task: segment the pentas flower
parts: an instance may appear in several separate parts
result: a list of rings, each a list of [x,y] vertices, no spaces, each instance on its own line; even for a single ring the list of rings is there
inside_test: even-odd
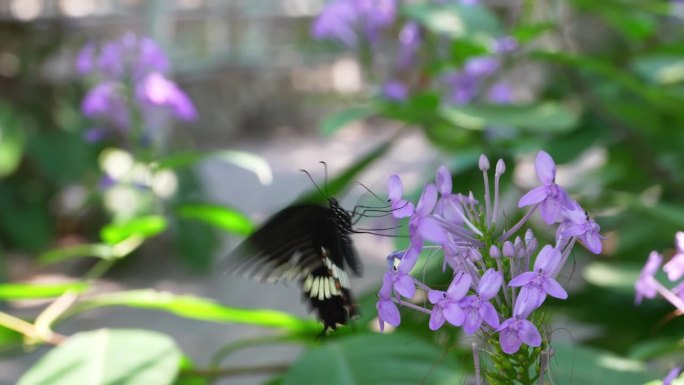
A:
[[[566,191],[555,183],[556,171],[556,167],[555,163],[549,154],[541,150],[537,155],[535,163],[536,174],[543,186],[537,187],[530,191],[521,198],[518,203],[519,208],[532,205],[539,205],[542,217],[547,224],[552,224],[561,221],[563,209],[574,209]]]
[[[684,313],[684,280],[682,280],[681,261],[683,252],[682,248],[684,241],[684,232],[677,232],[676,237],[676,254],[663,266],[663,270],[667,275],[668,279],[673,285],[669,288],[656,279],[655,275],[661,267],[663,260],[663,256],[655,250],[651,252],[635,283],[635,302],[638,306],[644,298],[653,299],[659,295],[667,300],[681,312]]]
[[[437,170],[435,183],[426,184],[414,209],[403,197],[403,186],[398,176],[391,175],[388,182],[389,199],[395,218],[408,218],[408,229],[411,245],[407,251],[394,252],[389,256],[390,263],[378,296],[379,320],[398,324],[398,317],[390,303],[429,314],[428,326],[432,331],[446,326],[461,327],[466,334],[477,336],[483,340],[482,346],[492,346],[489,356],[493,365],[479,366],[490,384],[499,384],[498,378],[518,378],[522,372],[530,375],[520,383],[530,383],[537,378],[543,378],[545,366],[542,356],[548,353],[549,340],[541,335],[543,317],[534,316],[549,295],[563,300],[569,295],[556,279],[579,239],[593,252],[600,251],[599,227],[577,203],[565,205],[565,200],[572,202],[563,189],[555,184],[555,164],[548,154],[540,151],[537,156],[537,176],[544,185],[524,195],[534,202],[516,224],[500,220],[515,215],[500,205],[500,179],[507,169],[502,159],[496,163],[492,188],[489,174],[491,163],[483,154],[478,163],[484,182],[484,196],[480,201],[471,193],[454,193],[451,172],[443,165]],[[423,249],[429,249],[431,258],[443,258],[443,270],[451,279],[448,289],[444,292],[410,275]],[[550,213],[564,219],[563,223],[556,222],[556,242],[540,247],[535,235],[526,225],[538,208],[545,219]],[[418,290],[427,294],[428,302],[421,306],[411,302]],[[532,363],[533,367],[514,370],[511,361]],[[556,214],[553,201],[563,201]],[[581,209],[583,217],[575,217]]]

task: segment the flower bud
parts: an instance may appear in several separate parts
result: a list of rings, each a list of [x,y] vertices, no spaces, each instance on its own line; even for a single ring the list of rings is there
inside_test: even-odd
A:
[[[490,163],[487,157],[483,154],[482,154],[479,159],[479,168],[481,171],[485,171],[489,170],[490,166]]]

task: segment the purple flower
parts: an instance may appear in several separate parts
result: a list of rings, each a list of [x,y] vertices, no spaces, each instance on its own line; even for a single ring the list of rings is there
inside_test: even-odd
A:
[[[655,298],[657,294],[657,288],[656,288],[654,275],[659,268],[662,262],[662,255],[655,251],[652,251],[637,280],[635,283],[635,287],[636,293],[635,302],[638,306],[642,301],[644,297],[651,299]]]
[[[563,299],[567,299],[567,293],[562,287],[554,278],[555,272],[562,260],[560,252],[548,244],[541,249],[536,258],[533,271],[522,273],[514,278],[509,282],[508,286],[513,287],[521,287],[515,306],[520,308],[521,312],[528,314],[533,310],[539,307],[545,299],[547,294],[553,297]]]
[[[503,277],[502,273],[493,269],[488,269],[481,278],[477,290],[477,294],[465,297],[459,304],[465,314],[465,319],[463,328],[467,335],[471,335],[480,328],[483,321],[495,329],[500,326],[498,315],[493,305],[489,302],[498,292],[503,281]]]
[[[412,203],[402,198],[403,192],[403,185],[400,178],[396,175],[391,175],[388,180],[388,197],[392,207],[392,215],[396,218],[402,218],[411,216],[414,212],[414,207]]]
[[[412,244],[418,245],[422,245],[423,240],[427,239],[436,243],[443,243],[446,239],[446,234],[444,229],[438,220],[430,215],[435,207],[437,200],[437,190],[434,184],[428,184],[424,189],[422,194],[417,204],[414,212],[409,221],[409,232],[412,240]]]
[[[682,371],[682,367],[673,367],[667,374],[663,380],[663,384],[661,385],[671,385],[674,380],[678,378]]]
[[[464,71],[469,75],[475,77],[482,77],[489,76],[495,73],[499,69],[500,65],[500,60],[494,57],[488,56],[481,56],[468,59],[465,64]]]
[[[428,293],[428,299],[434,305],[429,322],[429,326],[431,330],[438,330],[446,321],[455,326],[461,326],[465,320],[465,315],[458,302],[467,294],[472,282],[472,276],[458,271],[446,292],[431,289]]]
[[[492,48],[495,53],[503,54],[512,52],[518,48],[518,41],[514,37],[508,36],[496,39],[494,43]]]
[[[83,135],[84,140],[89,143],[95,143],[101,141],[107,135],[107,131],[101,128],[94,127],[86,130]]]
[[[376,40],[379,30],[392,24],[396,16],[396,0],[335,0],[328,3],[313,23],[311,31],[313,37],[318,40],[329,39],[341,41],[349,48],[356,48],[358,44],[357,31],[364,31],[367,39],[372,43]]]
[[[600,227],[576,201],[572,201],[570,209],[563,210],[562,214],[566,219],[559,228],[559,233],[564,237],[579,237],[584,243],[588,250],[595,254],[600,254],[602,250],[601,236],[599,235]]]
[[[676,232],[676,254],[663,266],[663,270],[667,273],[668,279],[673,282],[681,278],[684,274],[684,232]]]
[[[128,108],[123,93],[123,85],[115,81],[107,81],[97,85],[87,93],[82,102],[81,107],[82,112],[88,117],[102,119],[114,124],[118,129],[127,129],[129,125]]]
[[[92,42],[87,42],[81,49],[78,54],[76,61],[76,68],[78,73],[82,75],[86,75],[93,71],[94,67],[94,57],[96,49],[96,45]]]
[[[518,205],[520,208],[531,205],[540,204],[541,216],[547,224],[552,224],[558,222],[562,219],[562,208],[572,208],[571,203],[566,191],[555,183],[556,170],[556,166],[553,160],[549,154],[543,151],[539,151],[536,158],[535,165],[536,172],[538,179],[542,182],[542,186],[537,187],[528,192],[519,200]]]
[[[462,211],[459,204],[459,196],[452,193],[452,182],[451,173],[446,166],[443,165],[438,168],[436,176],[436,185],[439,192],[440,196],[435,208],[435,214],[440,216],[448,221],[452,223],[459,224],[463,222],[462,215]]]
[[[532,347],[537,347],[541,345],[541,335],[533,323],[526,319],[529,314],[521,307],[516,303],[514,308],[513,317],[504,321],[498,329],[500,346],[505,353],[512,354],[518,351],[523,342]]]
[[[512,90],[510,86],[507,82],[501,81],[494,84],[488,91],[487,95],[487,99],[493,103],[498,104],[506,104],[511,103],[512,99]]]
[[[413,297],[415,293],[415,284],[413,279],[409,274],[415,265],[415,264],[420,253],[420,247],[409,247],[401,259],[401,261],[391,277],[394,290],[399,294],[409,299]]]
[[[160,72],[151,72],[138,84],[137,93],[137,97],[142,101],[152,105],[168,107],[173,111],[177,118],[184,120],[194,120],[197,115],[194,105],[186,94],[172,81],[166,78]]]
[[[387,323],[395,327],[399,325],[401,320],[399,311],[395,303],[391,299],[392,288],[393,284],[392,279],[392,272],[389,271],[384,274],[383,282],[380,290],[378,294],[379,299],[376,305],[378,315],[379,327],[380,331],[384,331],[384,324]]]
[[[394,80],[390,80],[383,85],[382,90],[382,95],[387,99],[391,101],[398,102],[404,101],[408,98],[409,94],[408,88],[402,83],[398,81]]]
[[[469,103],[474,99],[477,94],[479,84],[479,80],[475,77],[465,72],[455,72],[448,75],[444,79],[445,82],[452,90],[448,101],[452,104],[460,105]]]
[[[414,22],[406,22],[400,31],[399,36],[399,41],[400,45],[399,50],[398,66],[401,68],[405,68],[411,65],[415,62],[415,58],[421,43],[420,28],[418,24]]]

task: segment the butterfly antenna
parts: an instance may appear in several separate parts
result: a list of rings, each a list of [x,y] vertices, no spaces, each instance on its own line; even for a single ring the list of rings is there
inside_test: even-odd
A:
[[[327,200],[328,196],[328,195],[323,192],[316,183],[309,172],[308,171],[304,169],[300,169],[299,171],[305,173],[311,181],[320,194],[324,196]]]
[[[324,167],[324,188],[326,197],[329,197],[328,190],[328,174],[327,163],[323,161],[320,161],[320,162]]]
[[[372,191],[366,186],[362,183],[357,181],[356,184],[361,186],[378,200],[383,202],[387,202],[387,200],[380,197]]]

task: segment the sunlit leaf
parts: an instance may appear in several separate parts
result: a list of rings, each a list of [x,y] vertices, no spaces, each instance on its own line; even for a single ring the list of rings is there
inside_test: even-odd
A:
[[[183,317],[216,322],[249,324],[266,327],[279,328],[297,332],[320,332],[320,327],[315,321],[299,318],[279,311],[262,309],[244,309],[225,306],[208,299],[193,296],[177,295],[171,293],[152,290],[134,290],[100,295],[81,301],[75,308],[74,312],[81,312],[95,308],[113,306],[123,306],[166,311]]]
[[[22,126],[21,122],[13,112],[10,107],[0,104],[0,178],[8,175],[14,172],[18,165],[22,157],[24,151],[26,127]]]
[[[177,375],[181,354],[172,338],[157,332],[143,330],[111,329],[101,329],[99,330],[77,333],[49,352],[19,379],[18,385],[73,385],[77,384],[88,385],[171,385]]]
[[[416,21],[433,33],[446,36],[453,38],[468,36],[494,37],[500,35],[500,26],[495,16],[486,7],[474,5],[451,5],[439,4],[428,2],[417,2],[405,5],[402,9],[408,18]]]
[[[551,361],[548,378],[552,383],[565,384],[600,385],[608,384],[639,385],[655,377],[653,373],[649,372],[642,362],[631,360],[606,352],[591,348],[578,345],[553,344],[554,354]]]
[[[625,294],[634,294],[634,284],[639,274],[641,266],[619,265],[614,263],[610,264],[603,262],[593,262],[584,269],[583,276],[586,281],[600,287],[612,290]]]
[[[132,237],[148,238],[156,235],[164,231],[167,226],[167,221],[163,216],[151,215],[132,219],[121,223],[113,223],[103,227],[100,233],[101,238],[107,243],[111,245],[117,244]]]
[[[458,369],[453,358],[445,358],[445,349],[437,344],[429,344],[413,336],[399,333],[392,334],[371,334],[359,335],[334,341],[309,351],[298,360],[284,377],[283,385],[316,384],[339,385],[380,384],[405,385],[426,384],[458,384],[465,381],[463,370]]]
[[[181,218],[189,220],[197,220],[220,228],[229,232],[241,235],[247,235],[253,231],[253,225],[250,219],[240,212],[234,209],[224,206],[211,204],[197,203],[188,203],[177,206],[176,211],[177,215]]]
[[[104,259],[110,259],[116,257],[112,246],[104,244],[82,244],[78,245],[68,246],[50,250],[39,255],[39,261],[46,264],[60,262],[69,259],[87,257],[96,257]]]
[[[443,117],[458,127],[473,130],[482,130],[486,127],[490,127],[494,130],[507,130],[507,126],[535,133],[560,133],[569,131],[575,127],[579,117],[578,113],[555,103],[547,102],[542,104],[524,105],[478,105],[444,106],[439,110]]]
[[[153,164],[159,168],[170,168],[174,169],[191,166],[208,159],[217,159],[229,163],[247,170],[255,174],[259,180],[264,185],[269,185],[273,179],[271,169],[266,160],[259,156],[248,152],[229,150],[221,150],[217,151],[207,151],[203,152],[195,151],[187,151],[175,154],[159,160]]]
[[[72,282],[74,283],[51,284],[39,284],[17,283],[12,283],[0,284],[0,300],[12,300],[38,298],[46,298],[57,297],[68,291],[74,291],[78,293],[84,292],[88,288],[88,284],[84,282]]]
[[[333,114],[325,118],[325,119],[321,124],[321,131],[327,136],[331,135],[348,124],[368,117],[378,112],[378,105],[367,105],[365,106],[359,106],[348,108]]]

